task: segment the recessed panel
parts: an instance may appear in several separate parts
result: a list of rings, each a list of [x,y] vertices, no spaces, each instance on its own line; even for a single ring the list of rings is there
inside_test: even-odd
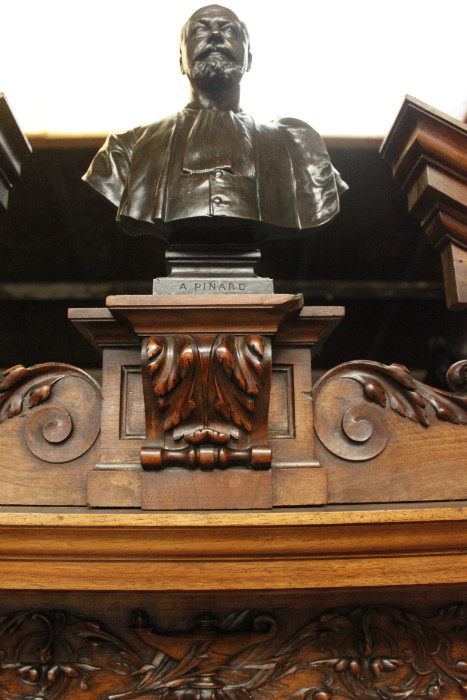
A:
[[[141,368],[137,366],[122,365],[121,406],[120,439],[145,439],[145,423],[144,402],[142,381]]]

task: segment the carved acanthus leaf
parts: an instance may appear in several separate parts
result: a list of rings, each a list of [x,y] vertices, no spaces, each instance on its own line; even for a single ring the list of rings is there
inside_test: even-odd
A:
[[[236,425],[250,432],[252,428],[251,417],[255,409],[255,398],[258,394],[262,385],[261,380],[261,375],[263,371],[263,359],[265,350],[263,337],[255,335],[248,336],[221,336],[214,352],[216,360],[213,364],[213,375],[217,398],[214,409],[227,421],[232,421]]]
[[[0,423],[21,413],[25,407],[31,408],[43,402],[49,398],[53,385],[67,374],[81,371],[76,368],[66,365],[58,365],[50,363],[27,368],[21,365],[17,365],[5,371],[0,384]]]
[[[456,424],[467,424],[467,383],[465,377],[467,361],[456,363],[448,372],[448,381],[458,391],[451,393],[430,387],[413,379],[408,369],[402,365],[394,364],[389,366],[370,361],[355,361],[340,365],[325,374],[317,384],[314,393],[316,401],[323,387],[329,382],[338,378],[356,380],[362,387],[364,396],[370,401],[384,408],[388,405],[392,411],[428,428],[431,420],[428,405],[432,406],[438,419]]]
[[[146,342],[146,347],[148,362],[148,369],[151,377],[157,405],[163,416],[163,422],[164,432],[169,430],[188,418],[196,407],[192,397],[195,379],[194,364],[194,351],[189,338],[181,338],[177,336],[168,336],[163,339],[149,338]]]
[[[271,449],[267,442],[267,422],[271,377],[271,340],[257,335],[240,335],[201,333],[182,335],[174,334],[144,339],[142,345],[142,374],[146,421],[146,440],[141,449],[141,464],[145,470],[162,469],[172,466],[208,469],[246,466],[255,469],[270,469]]]

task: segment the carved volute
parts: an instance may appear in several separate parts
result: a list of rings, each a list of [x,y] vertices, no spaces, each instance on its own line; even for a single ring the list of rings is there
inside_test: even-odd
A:
[[[6,371],[0,384],[0,423],[19,415],[23,415],[27,418],[24,429],[25,443],[33,455],[46,462],[58,464],[73,461],[88,451],[96,440],[100,429],[100,409],[101,397],[100,388],[88,374],[80,369],[69,365],[56,363],[46,363],[28,368],[18,365]],[[62,386],[67,388],[65,394],[58,397],[54,393]]]

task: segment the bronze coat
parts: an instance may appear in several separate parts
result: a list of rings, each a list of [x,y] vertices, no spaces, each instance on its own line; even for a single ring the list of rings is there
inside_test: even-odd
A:
[[[254,213],[244,209],[232,211],[230,215],[236,218],[253,219],[275,226],[293,229],[306,229],[319,226],[331,220],[339,212],[339,194],[346,190],[347,186],[333,167],[321,136],[306,123],[293,118],[279,119],[269,124],[256,124],[250,116],[239,111],[236,116],[242,121],[245,131],[252,143],[255,161],[257,206]],[[184,154],[174,153],[174,135],[185,126],[187,109],[149,125],[138,127],[122,134],[111,134],[92,162],[83,179],[118,207],[117,219],[127,233],[152,233],[168,239],[172,222],[200,216],[196,206],[188,216],[181,206],[182,215],[177,214],[176,198],[180,194],[173,190],[173,163],[182,161]],[[229,212],[223,212],[221,216],[229,216]],[[231,195],[235,201],[234,186]]]

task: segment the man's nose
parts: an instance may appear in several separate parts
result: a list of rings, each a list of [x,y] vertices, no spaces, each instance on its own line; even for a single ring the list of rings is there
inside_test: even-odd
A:
[[[223,41],[223,37],[220,31],[220,29],[218,25],[213,25],[211,28],[210,39],[211,41],[218,42]]]

